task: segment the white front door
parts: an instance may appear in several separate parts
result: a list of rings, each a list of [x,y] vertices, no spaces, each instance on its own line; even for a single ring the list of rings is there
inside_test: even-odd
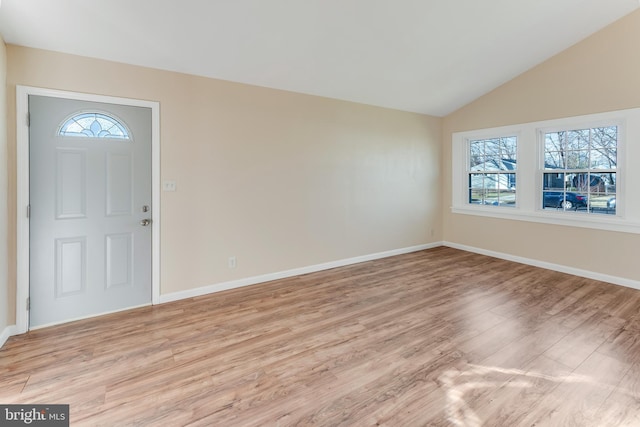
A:
[[[147,108],[29,95],[30,227],[30,327],[54,324],[151,303],[151,252],[151,109]]]

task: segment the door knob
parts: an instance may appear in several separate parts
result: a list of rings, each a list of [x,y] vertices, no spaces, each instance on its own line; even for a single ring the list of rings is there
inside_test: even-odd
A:
[[[152,220],[150,219],[144,219],[140,221],[140,225],[145,226],[147,226],[151,224]]]

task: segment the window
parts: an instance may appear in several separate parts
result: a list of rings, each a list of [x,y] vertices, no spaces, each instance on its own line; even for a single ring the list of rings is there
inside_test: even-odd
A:
[[[58,133],[59,136],[87,137],[98,138],[105,138],[129,140],[130,138],[129,133],[125,125],[115,118],[105,114],[96,112],[84,113],[77,114],[66,120],[60,127]]]
[[[618,126],[609,126],[544,132],[543,194],[542,205],[543,209],[550,209],[601,214],[616,214],[616,206]]]
[[[517,136],[469,140],[468,188],[468,203],[475,204],[515,207],[516,199],[516,164]]]
[[[625,232],[640,233],[640,197],[635,197],[634,190],[640,187],[640,143],[640,108],[580,116],[453,133],[451,151],[451,209],[453,213],[523,221]]]

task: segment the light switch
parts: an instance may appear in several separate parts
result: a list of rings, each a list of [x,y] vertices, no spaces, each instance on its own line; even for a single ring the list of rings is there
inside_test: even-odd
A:
[[[176,191],[177,187],[176,185],[176,181],[170,181],[168,180],[163,182],[163,191],[173,192]]]

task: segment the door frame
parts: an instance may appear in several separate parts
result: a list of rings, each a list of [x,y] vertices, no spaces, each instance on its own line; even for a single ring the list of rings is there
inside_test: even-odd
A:
[[[152,268],[152,287],[151,304],[158,304],[160,300],[160,147],[159,102],[66,91],[18,85],[16,85],[16,111],[17,201],[16,205],[17,239],[17,278],[16,301],[16,333],[26,333],[29,329],[29,281],[30,243],[28,209],[30,197],[29,192],[29,114],[28,99],[29,95],[52,97],[103,103],[107,103],[150,108],[152,115],[151,167],[152,179],[152,252],[151,256]]]

